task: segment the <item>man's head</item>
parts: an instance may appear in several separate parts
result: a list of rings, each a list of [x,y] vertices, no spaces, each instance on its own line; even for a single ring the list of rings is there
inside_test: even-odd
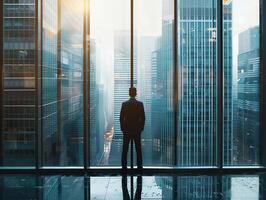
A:
[[[136,97],[137,93],[137,91],[135,87],[131,87],[130,89],[129,87],[129,96],[132,97]]]

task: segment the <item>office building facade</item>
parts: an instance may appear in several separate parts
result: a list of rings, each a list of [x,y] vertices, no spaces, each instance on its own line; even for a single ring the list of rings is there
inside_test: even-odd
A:
[[[239,34],[239,42],[238,63],[237,70],[238,74],[237,89],[237,99],[235,100],[236,106],[236,114],[234,123],[235,127],[235,134],[234,134],[236,145],[235,151],[234,153],[236,162],[235,163],[240,165],[249,164],[254,165],[258,165],[259,161],[259,115],[260,117],[259,110],[260,105],[259,98],[260,100],[259,85],[260,56],[259,43],[259,27],[255,26],[244,31]]]
[[[1,101],[3,102],[1,106],[1,129],[1,165],[6,166],[22,165],[27,166],[34,166],[37,161],[46,166],[58,166],[83,165],[83,76],[83,8],[83,1],[45,1],[29,0],[27,1],[4,1],[0,3],[3,8],[3,15],[1,18],[3,25],[3,43],[1,47],[3,51],[2,60],[2,71],[3,85],[1,93]],[[39,155],[36,154],[38,149]]]
[[[21,165],[25,166],[34,164],[35,154],[35,139],[37,131],[36,127],[37,119],[36,112],[37,105],[36,101],[37,91],[37,72],[36,67],[38,67],[37,53],[38,43],[36,35],[37,26],[36,19],[37,21],[36,2],[33,0],[22,3],[15,3],[12,1],[3,1],[1,2],[3,10],[1,19],[3,29],[1,30],[3,38],[1,49],[2,54],[1,57],[2,63],[1,70],[2,74],[1,101],[2,102],[1,107],[1,156],[0,161],[2,166],[12,166]]]

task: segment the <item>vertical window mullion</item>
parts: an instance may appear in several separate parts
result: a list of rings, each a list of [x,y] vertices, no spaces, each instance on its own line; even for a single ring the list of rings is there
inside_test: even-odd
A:
[[[177,127],[178,119],[177,115],[178,109],[177,111],[178,101],[178,79],[177,72],[178,62],[177,58],[178,52],[178,45],[177,34],[178,20],[177,18],[178,14],[177,12],[178,0],[174,0],[174,14],[173,41],[174,45],[173,43],[173,80],[173,97],[174,105],[173,103],[174,115],[174,140],[173,145],[174,145],[173,149],[174,151],[173,153],[174,157],[173,162],[174,160],[174,166],[177,166],[177,143],[177,133],[178,129]]]
[[[261,141],[265,141],[266,139],[266,122],[265,124],[266,116],[266,94],[265,90],[266,86],[266,81],[265,56],[266,40],[265,36],[266,26],[266,14],[265,16],[266,3],[262,0],[260,0],[260,64],[260,114],[260,145],[259,151],[260,158],[260,162],[261,166],[265,167],[266,165],[266,159],[264,153],[262,153],[266,151],[266,148]]]
[[[84,0],[84,11],[83,40],[83,90],[84,99],[83,97],[84,111],[84,117],[83,146],[84,161],[83,165],[86,170],[90,166],[90,162],[89,145],[88,146],[89,142],[88,140],[90,131],[90,122],[89,118],[90,114],[90,107],[88,106],[90,101],[89,95],[90,91],[90,83],[89,79],[90,75],[90,69],[89,71],[90,66],[90,62],[89,39],[88,41],[89,35],[90,25],[90,21],[89,14],[90,16],[89,7],[89,0]]]
[[[218,93],[217,116],[217,146],[218,150],[217,163],[218,168],[223,168],[223,97],[224,91],[223,93],[224,85],[224,81],[223,60],[223,0],[219,0],[217,6],[217,56],[217,84],[218,88],[217,95]]]

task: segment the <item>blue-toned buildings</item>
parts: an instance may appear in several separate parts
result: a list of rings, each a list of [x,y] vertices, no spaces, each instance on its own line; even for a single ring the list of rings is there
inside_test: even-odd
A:
[[[42,39],[48,39],[44,43],[52,53],[48,52],[45,56],[45,50],[43,56],[48,58],[41,61],[50,63],[46,68],[42,68],[47,75],[42,83],[42,94],[47,95],[47,98],[53,98],[46,102],[43,99],[42,107],[47,107],[46,116],[42,116],[43,118],[50,117],[51,121],[56,121],[55,127],[52,131],[48,130],[42,132],[42,141],[44,145],[43,153],[48,155],[44,160],[44,165],[48,166],[55,165],[64,166],[83,165],[83,138],[84,130],[83,126],[84,118],[83,114],[84,110],[83,103],[83,49],[83,13],[82,0],[77,1],[67,0],[58,2],[52,1],[45,1],[43,6],[49,6],[46,11],[47,13],[43,12],[45,18],[43,18],[44,23],[50,30],[51,35],[47,35]],[[41,123],[43,128],[47,127],[51,128],[50,124]],[[54,36],[51,32],[55,31]],[[56,47],[54,46],[56,41]]]
[[[3,103],[1,106],[1,129],[0,148],[1,155],[0,159],[1,165],[8,166],[34,166],[36,161],[37,148],[40,162],[45,166],[64,166],[83,165],[83,90],[83,8],[83,0],[74,1],[70,0],[58,1],[51,0],[41,1],[32,0],[22,1],[5,0],[0,3],[3,8],[1,19],[3,23],[3,39],[1,61],[3,61],[1,67],[3,79],[3,88],[1,98]],[[39,144],[36,143],[37,134],[39,137]]]
[[[218,100],[217,91],[217,43],[216,33],[217,29],[216,18],[216,14],[217,6],[215,1],[209,1],[183,0],[178,2],[177,49],[177,61],[178,67],[173,65],[173,36],[171,35],[173,26],[173,20],[164,20],[163,25],[162,36],[159,40],[158,45],[158,50],[154,51],[152,56],[153,60],[152,80],[153,84],[152,95],[152,126],[153,148],[153,162],[160,162],[161,165],[173,165],[176,158],[177,166],[212,166],[217,164],[217,151],[216,147],[217,141],[217,104]],[[224,7],[224,25],[225,29],[224,38],[224,76],[224,105],[225,163],[232,163],[233,148],[231,140],[233,133],[232,110],[233,106],[232,101],[232,44],[231,40],[232,34],[231,30],[232,24],[231,20],[232,6],[230,3]],[[174,122],[174,111],[172,103],[174,99],[174,92],[177,96],[177,115],[176,122]],[[174,67],[176,67],[177,86],[174,91],[173,82]],[[177,123],[177,132],[174,134],[174,123]],[[175,134],[177,134],[177,139],[176,144],[174,143]]]
[[[259,84],[260,80],[259,76],[260,66],[260,49],[259,39],[260,35],[259,27],[258,26],[247,29],[239,34],[239,42],[238,63],[237,70],[238,74],[237,85],[237,100],[235,101],[236,113],[234,124],[235,126],[234,139],[236,146],[234,153],[236,161],[235,163],[242,165],[249,164],[253,165],[259,164],[259,139],[258,135],[260,131],[259,130],[259,115],[260,101]]]

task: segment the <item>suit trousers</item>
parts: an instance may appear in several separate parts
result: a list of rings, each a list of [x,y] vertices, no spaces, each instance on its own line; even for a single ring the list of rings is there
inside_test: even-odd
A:
[[[142,159],[141,142],[141,134],[139,133],[135,134],[124,134],[123,137],[123,145],[122,156],[121,161],[122,167],[126,167],[127,165],[127,157],[129,145],[132,140],[133,140],[135,144],[135,148],[137,156],[137,165],[138,167],[142,167]]]

